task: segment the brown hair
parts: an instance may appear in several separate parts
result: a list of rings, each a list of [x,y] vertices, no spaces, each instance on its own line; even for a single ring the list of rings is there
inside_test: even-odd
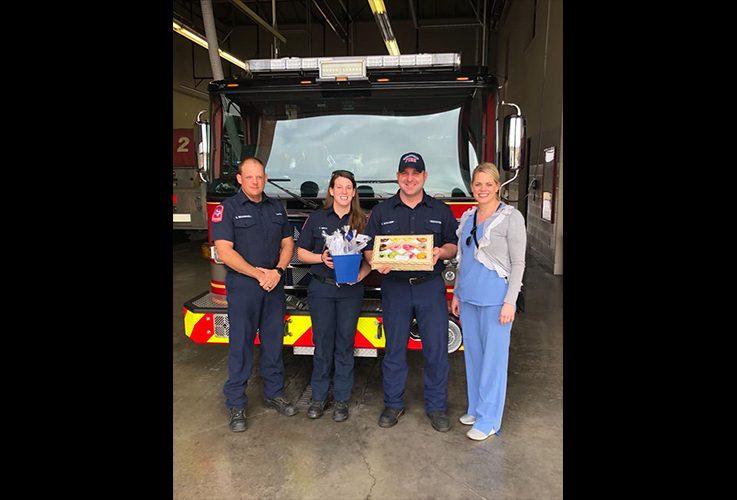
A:
[[[351,201],[349,212],[349,224],[351,229],[355,229],[358,233],[362,233],[367,223],[367,218],[365,213],[360,206],[359,196],[356,183],[353,175],[346,171],[335,171],[331,177],[329,184],[329,188],[334,188],[335,181],[339,176],[348,179],[351,183],[355,194]],[[333,208],[334,200],[328,188],[325,199],[323,209]]]
[[[473,171],[471,181],[472,184],[478,172],[483,172],[489,174],[492,178],[494,182],[501,186],[500,176],[498,168],[492,163],[488,162],[484,162],[477,165]],[[496,198],[500,200],[500,188],[496,193]]]

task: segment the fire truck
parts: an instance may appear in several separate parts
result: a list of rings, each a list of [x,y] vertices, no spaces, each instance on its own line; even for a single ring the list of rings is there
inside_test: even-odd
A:
[[[173,229],[195,233],[200,230],[205,231],[208,226],[206,206],[205,202],[207,194],[206,190],[207,182],[206,178],[202,176],[197,168],[193,130],[185,128],[173,129],[173,180],[172,184],[173,190],[172,196],[173,208]]]
[[[256,59],[248,61],[246,77],[214,81],[209,84],[210,105],[208,121],[201,112],[194,129],[199,176],[207,186],[207,221],[218,204],[241,189],[236,180],[237,165],[247,156],[256,156],[264,162],[269,180],[264,193],[283,200],[296,240],[308,214],[322,205],[331,171],[338,169],[353,171],[362,207],[368,211],[379,202],[397,193],[396,170],[399,157],[410,150],[422,153],[429,174],[424,191],[448,204],[457,218],[474,203],[470,189],[471,172],[478,163],[488,160],[516,173],[524,165],[525,123],[517,106],[517,112],[501,120],[498,81],[482,66],[462,66],[459,53],[389,56],[358,56],[307,58]],[[195,343],[228,343],[226,267],[218,260],[208,225],[208,252],[211,276],[209,289],[184,303],[184,333]],[[307,292],[309,266],[296,259],[296,252],[285,274],[286,310],[283,343],[297,354],[313,354],[314,348]],[[363,305],[355,334],[354,355],[375,357],[385,344],[380,294],[382,276],[374,271],[366,278]],[[449,315],[449,353],[462,349],[462,331],[457,317]],[[452,298],[457,261],[446,260],[444,274],[448,301]],[[413,321],[407,348],[422,349],[421,334]],[[500,148],[500,135],[505,137]]]

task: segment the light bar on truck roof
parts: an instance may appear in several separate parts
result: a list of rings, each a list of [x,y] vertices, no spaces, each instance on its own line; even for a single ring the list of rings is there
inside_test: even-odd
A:
[[[366,61],[363,59],[355,59],[353,60],[323,60],[318,62],[319,70],[319,76],[318,81],[349,80],[367,80],[366,69]]]
[[[456,69],[460,66],[461,58],[459,53],[440,53],[438,54],[414,54],[394,56],[389,55],[304,58],[258,59],[251,59],[245,62],[250,71],[256,73],[299,71],[317,71],[328,62],[329,71],[331,76],[321,74],[320,78],[331,80],[336,76],[344,76],[351,80],[350,74],[338,75],[340,66],[346,64],[348,69],[362,62],[365,69],[402,68],[413,68],[446,67]],[[355,75],[353,79],[359,78]],[[365,75],[361,78],[366,79]]]

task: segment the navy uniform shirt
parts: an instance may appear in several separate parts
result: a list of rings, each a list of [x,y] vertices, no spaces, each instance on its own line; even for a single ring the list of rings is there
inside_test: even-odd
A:
[[[288,221],[286,211],[278,199],[270,198],[263,194],[261,202],[252,202],[240,188],[237,194],[224,200],[222,204],[215,209],[212,218],[211,230],[212,240],[226,240],[234,243],[234,250],[240,254],[253,267],[273,268],[277,265],[281,248],[281,240],[286,237],[293,236],[293,230]],[[228,272],[240,274],[230,268],[226,265]]]
[[[305,222],[296,245],[311,252],[321,254],[325,248],[325,239],[322,235],[323,231],[329,235],[333,233],[337,228],[349,225],[350,212],[340,218],[332,207],[327,209],[319,209],[314,211]],[[324,263],[322,262],[311,265],[310,272],[317,275],[330,278],[335,279],[335,274],[334,270],[327,267]]]
[[[413,209],[403,203],[398,193],[373,208],[365,233],[373,238],[377,235],[433,234],[433,247],[441,247],[447,243],[457,244],[458,240],[456,233],[458,223],[448,205],[426,194],[423,189],[423,197],[419,204]],[[393,271],[388,274],[400,273],[404,277],[409,277],[427,275],[428,271]],[[440,274],[444,268],[443,260],[439,259],[434,267],[433,274]],[[370,244],[366,249],[370,250],[374,247]]]

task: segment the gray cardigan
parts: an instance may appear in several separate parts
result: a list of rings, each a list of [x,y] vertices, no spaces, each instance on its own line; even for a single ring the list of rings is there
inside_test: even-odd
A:
[[[526,228],[522,214],[512,206],[503,204],[502,208],[486,220],[487,224],[483,235],[477,234],[479,248],[472,242],[475,258],[490,270],[495,270],[508,284],[508,290],[503,302],[515,305],[522,283],[525,265],[526,239]],[[456,234],[460,238],[464,225],[469,218],[473,216],[478,207],[473,207],[462,214]],[[459,241],[457,257],[459,269],[462,264],[462,256],[464,249],[468,248],[463,241]]]

